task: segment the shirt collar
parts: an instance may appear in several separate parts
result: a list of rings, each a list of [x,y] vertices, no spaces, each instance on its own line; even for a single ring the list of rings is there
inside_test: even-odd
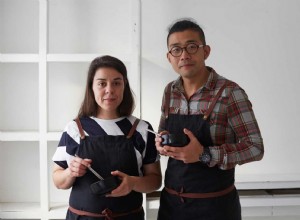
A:
[[[208,71],[209,69],[210,74],[207,81],[204,86],[205,87],[209,90],[211,90],[215,89],[216,83],[217,83],[218,75],[214,69],[212,68],[207,66]]]
[[[198,92],[204,87],[209,90],[213,90],[215,88],[217,81],[218,75],[214,69],[208,66],[206,66],[210,73],[207,81],[204,85],[203,87],[199,88]],[[184,89],[182,83],[182,79],[180,75],[173,83],[172,85],[173,89],[178,90],[180,92],[184,93]]]

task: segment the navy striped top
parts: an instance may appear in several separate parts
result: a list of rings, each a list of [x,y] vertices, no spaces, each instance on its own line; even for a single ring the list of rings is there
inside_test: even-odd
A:
[[[101,119],[94,117],[87,117],[81,118],[81,122],[84,132],[86,136],[98,136],[111,135],[115,136],[120,135],[127,135],[132,125],[137,117],[131,116],[108,120],[106,119]],[[153,163],[159,160],[160,158],[155,146],[155,135],[151,133],[146,131],[146,129],[154,130],[149,122],[142,120],[140,120],[137,126],[136,131],[132,138],[134,144],[138,167],[140,172],[140,176],[143,176],[142,169],[142,165]],[[78,148],[80,143],[80,135],[78,127],[75,121],[70,121],[66,126],[63,132],[56,151],[53,156],[52,160],[57,164],[63,168],[67,168],[71,158]]]

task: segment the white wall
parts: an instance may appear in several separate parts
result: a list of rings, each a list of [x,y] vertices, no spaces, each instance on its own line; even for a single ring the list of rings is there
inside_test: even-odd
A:
[[[300,119],[299,115],[300,100],[298,96],[300,89],[298,85],[300,79],[299,72],[300,30],[298,22],[300,18],[299,10],[300,2],[296,0],[283,1],[279,0],[250,0],[246,1],[234,0],[188,0],[184,1],[174,0],[155,1],[149,0],[142,0],[142,115],[143,119],[150,121],[156,130],[159,122],[161,99],[164,87],[168,82],[176,78],[177,74],[173,71],[166,58],[167,46],[166,48],[167,27],[176,19],[184,17],[190,17],[196,20],[204,30],[207,42],[212,48],[211,54],[207,61],[207,65],[211,66],[220,74],[236,82],[245,89],[251,101],[264,139],[265,149],[265,156],[262,161],[244,165],[237,168],[237,180],[244,176],[258,180],[271,180],[291,178],[300,178],[300,163],[299,129]],[[163,163],[165,168],[165,158]]]
[[[263,135],[265,146],[265,156],[262,161],[247,164],[237,168],[237,179],[243,177],[258,180],[271,180],[300,179],[300,169],[298,136],[300,120],[297,116],[300,105],[298,81],[300,80],[297,62],[299,58],[300,44],[299,11],[300,1],[296,0],[184,0],[165,0],[161,1],[141,0],[142,16],[141,20],[142,30],[141,112],[142,118],[150,122],[156,131],[159,121],[161,99],[164,87],[170,81],[177,77],[166,58],[167,49],[166,45],[167,27],[176,19],[183,17],[193,17],[203,28],[206,34],[207,42],[212,48],[211,54],[207,61],[218,73],[240,84],[246,91],[251,101]],[[101,51],[114,55],[131,47],[132,40],[131,31],[131,1],[103,1],[108,9],[103,9],[102,1],[91,0],[84,2],[80,0],[49,0],[49,33],[48,53],[97,53]],[[39,126],[38,77],[38,63],[0,63],[0,131],[37,131]],[[51,62],[48,66],[48,91],[48,131],[61,131],[66,123],[74,117],[80,104],[88,62],[77,63],[59,62]],[[0,0],[0,53],[38,53],[39,46],[38,41],[38,0]],[[14,164],[10,159],[22,144],[18,142],[16,149],[10,148],[11,143],[0,142],[0,149],[6,149],[0,153],[0,164]],[[16,177],[9,174],[9,170],[2,168],[0,172],[6,176],[6,183],[0,183],[1,190],[9,197],[9,181],[13,181]],[[24,157],[29,161],[39,155],[36,141],[31,148],[35,155],[28,152]],[[49,148],[49,164],[57,143],[52,142]],[[117,11],[113,10],[115,2],[120,6]],[[167,158],[162,158],[164,170]],[[29,172],[38,173],[37,167]],[[13,161],[19,161],[17,155]],[[15,106],[21,106],[21,110]],[[20,180],[15,182],[21,184]]]
[[[136,20],[131,17],[134,12],[132,3],[139,0],[63,0],[0,0],[0,177],[0,218],[8,219],[39,219],[41,214],[43,219],[64,218],[66,207],[57,206],[56,202],[67,203],[69,191],[62,191],[55,188],[51,179],[52,157],[58,143],[58,138],[66,123],[74,118],[81,103],[89,60],[84,56],[83,60],[69,61],[59,54],[65,54],[69,57],[79,57],[83,54],[111,54],[125,61],[128,69],[131,86],[140,98],[137,69],[130,61],[130,54],[135,42],[133,28]],[[263,135],[265,146],[265,156],[262,161],[244,165],[237,168],[237,181],[251,182],[247,185],[254,188],[260,184],[254,184],[250,181],[262,181],[267,182],[279,180],[293,182],[286,187],[299,187],[300,177],[300,169],[298,136],[300,120],[297,116],[300,105],[298,82],[299,78],[297,62],[299,58],[300,44],[299,11],[300,1],[296,0],[159,0],[141,0],[142,53],[141,66],[141,106],[138,100],[137,116],[140,109],[142,118],[150,122],[156,131],[159,122],[161,99],[164,87],[168,82],[178,77],[166,60],[166,48],[167,26],[176,19],[184,17],[194,18],[203,28],[212,51],[207,63],[220,74],[240,84],[247,92],[251,101]],[[50,58],[47,62],[47,72],[43,67],[45,58],[38,53],[42,47],[42,53],[45,45]],[[49,3],[47,12],[40,10],[45,2]],[[162,161],[162,169],[166,168],[166,157]],[[45,72],[48,77],[44,85],[43,77]],[[47,41],[42,37],[47,33]],[[43,23],[45,16],[49,21]],[[24,163],[27,168],[21,169]],[[23,213],[19,211],[27,207]],[[46,42],[40,43],[40,38]],[[272,209],[271,214],[277,211]]]
[[[159,122],[161,99],[164,87],[168,82],[178,77],[166,60],[166,44],[167,26],[176,19],[183,17],[193,17],[203,28],[212,51],[207,63],[220,74],[240,84],[247,92],[251,100],[263,135],[266,153],[262,161],[244,165],[237,168],[237,181],[244,181],[294,181],[292,186],[300,182],[300,169],[298,136],[300,120],[297,116],[300,105],[298,82],[299,78],[297,62],[299,58],[300,44],[299,14],[300,0],[184,0],[141,0],[142,49],[141,94],[141,106],[139,102],[139,80],[137,68],[132,64],[130,55],[136,42],[133,27],[136,22],[132,17],[135,0],[63,0],[0,0],[0,177],[0,218],[9,219],[27,218],[32,219],[51,219],[65,216],[65,207],[57,206],[56,202],[67,203],[69,191],[62,191],[55,188],[51,179],[52,157],[58,143],[58,138],[66,123],[74,118],[81,103],[89,60],[84,56],[83,60],[75,60],[84,54],[110,54],[124,60],[128,68],[130,83],[137,95],[137,116],[141,107],[142,118],[150,122],[156,131]],[[40,49],[44,54],[43,47],[47,47],[47,53],[51,59],[47,61],[47,70],[43,69],[45,58],[39,54]],[[49,3],[47,13],[42,10],[45,2]],[[166,157],[162,161],[162,168],[166,168]],[[67,59],[61,58],[60,54],[66,54]],[[78,57],[69,62],[68,58],[74,57]],[[49,21],[43,23],[45,16]],[[23,213],[19,211],[27,207]],[[21,169],[25,163],[25,170]]]

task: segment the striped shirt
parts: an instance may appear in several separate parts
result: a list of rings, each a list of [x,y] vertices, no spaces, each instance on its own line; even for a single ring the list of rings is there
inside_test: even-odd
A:
[[[187,101],[182,83],[181,77],[172,82],[170,100],[169,113],[186,115],[201,114],[205,113],[215,95],[225,82],[230,82],[222,93],[215,106],[209,118],[210,130],[213,146],[209,147],[212,156],[212,160],[208,166],[212,167],[216,165],[223,170],[234,168],[238,164],[240,165],[249,162],[259,160],[263,157],[264,151],[263,140],[250,102],[246,93],[240,86],[235,83],[230,81],[219,75],[211,68],[206,67],[211,71],[208,80],[202,88],[198,89]],[[166,86],[164,93],[161,110],[162,111],[159,128],[159,132],[165,130],[165,103],[167,88]]]
[[[111,135],[115,136],[120,135],[127,135],[130,129],[136,118],[133,115],[128,117],[122,117],[117,119],[107,120],[101,119],[94,117],[87,117],[81,118],[81,122],[84,132],[86,136],[98,136]],[[159,160],[159,156],[156,149],[155,144],[155,135],[146,131],[146,129],[153,130],[151,124],[145,121],[140,120],[137,126],[136,131],[133,136],[133,141],[140,175],[143,175],[142,170],[142,165],[153,163]],[[80,142],[80,135],[78,127],[75,121],[70,121],[67,125],[64,130],[55,153],[52,159],[55,163],[64,168],[67,168],[70,160],[77,150],[79,146]]]

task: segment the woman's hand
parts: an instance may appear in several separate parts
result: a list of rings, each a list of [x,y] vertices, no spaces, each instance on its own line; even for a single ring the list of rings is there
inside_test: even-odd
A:
[[[53,169],[52,178],[53,176],[53,181],[55,185],[58,189],[68,189],[72,187],[76,179],[76,177],[80,177],[84,175],[87,171],[87,167],[91,165],[92,161],[91,159],[83,159],[75,156],[70,160],[69,167],[66,169],[56,164],[54,165]]]
[[[138,177],[130,176],[122,172],[117,170],[110,173],[114,176],[118,176],[122,181],[120,185],[115,189],[110,192],[112,193],[105,195],[108,197],[117,197],[124,196],[130,193],[134,188],[136,180]]]
[[[120,171],[115,171],[111,172],[112,175],[117,176],[122,180],[121,184],[115,189],[110,192],[112,193],[105,195],[108,197],[118,197],[127,195],[132,191],[143,193],[149,193],[160,188],[162,182],[162,178],[160,166],[160,162],[159,161],[152,163],[143,165],[143,176],[130,176]]]
[[[80,177],[84,175],[87,171],[87,167],[89,167],[91,165],[92,161],[91,159],[84,159],[80,158],[77,156],[75,156],[70,162],[69,167],[70,171],[70,175],[73,177]]]

